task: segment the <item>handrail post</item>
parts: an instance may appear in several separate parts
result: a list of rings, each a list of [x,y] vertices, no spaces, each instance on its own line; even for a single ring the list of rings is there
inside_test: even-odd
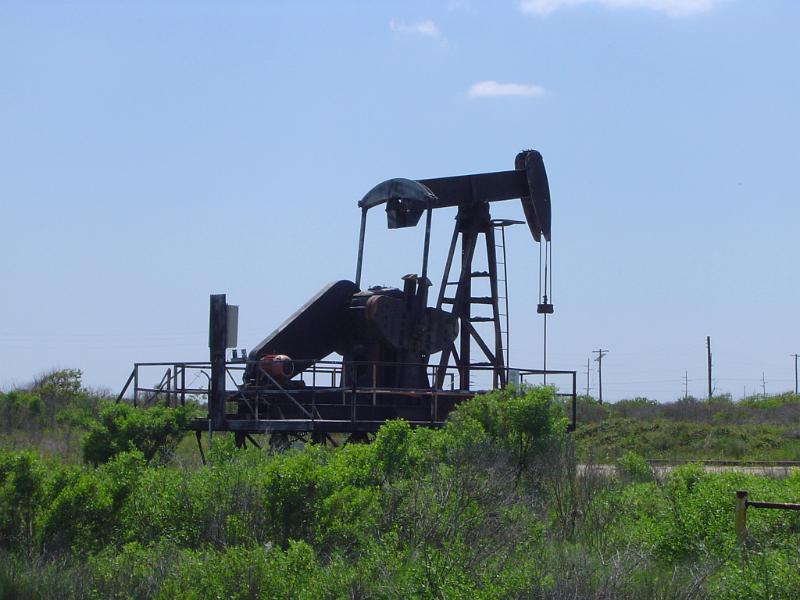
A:
[[[138,382],[139,376],[139,364],[134,364],[134,390],[133,401],[134,407],[138,407],[138,390],[139,386]]]
[[[312,395],[311,399],[312,405],[312,423],[314,422],[315,416],[318,412],[316,406],[316,361],[312,365]]]
[[[185,406],[186,398],[186,365],[182,363],[181,370],[181,395],[180,399],[181,403],[181,406]]]
[[[342,406],[346,406],[346,364],[343,360],[342,364],[342,368],[340,376],[340,385],[342,392]]]
[[[376,392],[377,384],[377,363],[373,362],[372,367],[372,389],[373,387],[372,396],[372,403],[375,407],[377,403],[377,390]]]
[[[355,425],[356,420],[356,416],[357,408],[356,410],[357,398],[357,376],[358,374],[357,367],[351,364],[351,372],[352,384],[351,393],[352,415],[352,421]]]
[[[747,535],[746,520],[748,491],[740,490],[736,492],[735,517],[735,530],[737,541],[741,543],[745,540]]]
[[[438,417],[438,387],[434,387],[433,394],[431,405],[431,420],[432,424],[436,424]]]
[[[171,399],[172,393],[171,394],[172,386],[172,368],[168,367],[165,375],[166,379],[166,394],[165,405],[168,409],[171,403]]]

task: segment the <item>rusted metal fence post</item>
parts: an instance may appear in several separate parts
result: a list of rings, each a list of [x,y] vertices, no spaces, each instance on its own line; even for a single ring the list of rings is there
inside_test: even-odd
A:
[[[735,529],[737,541],[742,543],[746,538],[747,534],[746,521],[746,517],[748,501],[747,502],[748,495],[747,491],[740,490],[736,492],[735,517]]]

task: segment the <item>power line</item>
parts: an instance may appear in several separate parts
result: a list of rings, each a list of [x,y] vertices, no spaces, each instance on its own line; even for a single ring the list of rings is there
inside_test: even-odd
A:
[[[590,386],[590,358],[587,358],[586,367],[586,394],[587,398],[589,396]]]
[[[601,405],[603,401],[602,390],[602,358],[610,351],[602,349],[591,352],[598,355],[596,359],[595,359],[598,363],[598,376],[599,380],[598,393],[598,400]]]

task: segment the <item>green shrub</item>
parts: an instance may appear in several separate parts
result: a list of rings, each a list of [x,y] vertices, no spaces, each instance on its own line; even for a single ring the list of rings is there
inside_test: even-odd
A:
[[[718,440],[742,439],[739,425],[696,425],[664,419],[646,423],[614,418],[592,425],[594,438],[615,449],[619,479],[575,460],[572,439],[564,437],[563,407],[552,399],[552,389],[536,387],[519,396],[503,391],[479,396],[460,405],[443,429],[413,428],[403,420],[385,423],[371,445],[349,445],[335,449],[311,446],[276,454],[256,449],[234,450],[230,436],[215,435],[210,466],[191,468],[152,460],[179,429],[179,412],[104,406],[87,439],[87,459],[99,464],[66,466],[43,460],[30,452],[0,452],[0,597],[117,598],[575,598],[734,598],[741,590],[754,597],[793,597],[800,588],[797,536],[800,522],[794,513],[752,510],[748,516],[749,545],[738,546],[733,529],[734,490],[747,489],[754,500],[797,501],[800,496],[800,471],[780,479],[733,473],[706,473],[699,464],[675,468],[662,483],[654,480],[642,455],[658,439],[669,446],[715,452],[724,445]],[[780,435],[773,426],[760,428],[748,448],[769,448]],[[650,411],[653,403],[635,401]]]
[[[713,597],[722,600],[738,600],[742,598],[763,598],[793,600],[800,597],[800,566],[795,548],[757,548],[747,549],[737,557],[725,562],[717,574],[711,579],[709,587]]]
[[[43,406],[40,417],[41,427],[52,428],[62,419],[61,413],[85,416],[92,414],[97,409],[99,398],[82,386],[82,372],[78,369],[61,369],[48,372],[36,378],[30,386],[30,391],[41,398]]]
[[[37,423],[43,411],[43,403],[41,397],[36,393],[24,390],[14,390],[6,393],[0,393],[0,421],[3,432],[9,432],[18,429],[27,429],[29,425],[32,421]]]
[[[644,483],[654,480],[654,474],[649,464],[642,456],[635,452],[631,451],[627,451],[617,460],[616,467],[618,473],[624,481]]]
[[[553,400],[555,390],[551,387],[524,388],[522,395],[511,389],[499,390],[476,396],[458,405],[451,415],[448,424],[449,429],[464,427],[474,431],[477,424],[483,430],[478,436],[480,440],[487,441],[500,445],[510,452],[519,468],[524,470],[533,455],[547,447],[549,443],[564,436],[567,420],[560,405]]]
[[[173,450],[186,432],[185,427],[190,419],[192,408],[188,406],[175,408],[155,407],[144,409],[138,409],[123,403],[107,403],[101,410],[97,420],[89,423],[89,432],[82,442],[84,460],[96,465],[106,462],[119,453],[138,449],[149,462],[159,453]]]
[[[132,451],[114,456],[109,462],[98,469],[85,469],[75,474],[69,484],[64,486],[53,497],[41,518],[42,546],[51,551],[70,548],[79,552],[96,551],[113,542],[118,540],[123,531],[124,508],[130,495],[136,488],[145,468],[145,459],[140,451]]]
[[[770,396],[763,396],[759,395],[746,397],[739,402],[740,405],[760,409],[765,411],[781,407],[785,405],[793,405],[800,404],[800,395],[788,392],[786,393]]]
[[[0,454],[0,546],[31,548],[34,529],[36,512],[43,498],[46,471],[40,460],[32,452],[21,452],[17,453],[5,452]]]
[[[414,443],[414,433],[407,421],[399,420],[394,420],[386,423],[379,429],[373,447],[375,458],[384,479],[389,480],[399,477],[407,477],[412,466],[420,461],[422,457],[418,447]]]

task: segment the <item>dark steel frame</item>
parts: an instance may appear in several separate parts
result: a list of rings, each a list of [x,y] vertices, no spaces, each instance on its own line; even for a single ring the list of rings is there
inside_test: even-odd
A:
[[[417,401],[410,411],[426,417],[406,419],[414,426],[441,426],[456,404],[481,392],[473,390],[459,390],[455,385],[458,367],[450,366],[446,378],[449,388],[384,388],[343,384],[350,369],[370,369],[374,375],[383,363],[330,361],[317,361],[295,380],[306,385],[301,388],[284,387],[273,379],[270,386],[243,386],[239,382],[245,369],[253,361],[237,360],[218,365],[213,362],[136,363],[117,401],[123,400],[128,392],[132,392],[131,400],[135,406],[146,406],[158,403],[171,407],[182,406],[188,401],[208,404],[208,417],[192,421],[187,428],[197,431],[231,431],[247,433],[287,432],[292,434],[374,432],[385,422],[385,418],[374,418],[381,409],[394,409],[400,399]],[[556,397],[569,399],[571,404],[571,431],[576,425],[577,371],[519,369],[520,380],[523,385],[543,375],[567,377],[567,392],[555,392]],[[258,411],[275,407],[292,408],[303,417],[269,418]],[[140,386],[138,382],[143,378],[143,371],[164,373],[161,383],[154,386]],[[253,418],[241,418],[225,409],[241,402],[249,405]],[[186,377],[192,374],[206,376],[207,387],[186,386]],[[440,372],[439,365],[425,365],[431,378]],[[214,387],[215,375],[221,375],[221,388]],[[473,368],[488,374],[493,371],[492,367]],[[228,381],[235,389],[226,389]]]
[[[426,290],[433,209],[457,207],[457,214],[436,306],[452,305],[452,314],[459,318],[458,350],[455,341],[442,351],[437,364],[391,363],[397,367],[429,369],[427,381],[433,385],[423,388],[380,388],[375,384],[377,368],[388,363],[293,360],[312,365],[292,380],[278,382],[256,361],[238,360],[226,361],[228,310],[225,295],[211,295],[209,331],[209,362],[137,363],[118,398],[120,402],[133,384],[133,405],[154,403],[163,397],[166,405],[186,404],[187,398],[207,399],[208,417],[191,421],[189,428],[199,433],[203,431],[232,431],[243,437],[252,433],[281,433],[323,435],[332,440],[330,433],[364,434],[377,431],[387,418],[402,417],[417,426],[440,426],[458,402],[481,392],[473,389],[472,373],[489,373],[492,390],[507,385],[511,371],[518,373],[521,381],[534,376],[569,376],[572,392],[555,394],[572,400],[570,430],[576,426],[576,371],[512,369],[505,363],[501,319],[509,317],[500,313],[496,229],[489,210],[489,202],[521,198],[527,222],[536,242],[550,241],[550,210],[549,189],[541,155],[534,150],[518,153],[514,170],[416,181],[403,179],[389,180],[378,185],[358,203],[362,210],[355,283],[360,289],[368,209],[386,204],[390,228],[414,226],[425,213],[425,231],[421,277],[422,287]],[[164,369],[160,383],[153,387],[140,386],[141,368]],[[481,235],[486,246],[487,271],[475,271],[472,266]],[[208,388],[193,388],[186,385],[187,371],[196,370],[208,378]],[[346,375],[358,369],[372,369],[373,386],[356,385],[357,377]],[[475,297],[472,283],[475,278],[489,279],[490,297]],[[492,322],[493,341],[485,341],[474,324]],[[261,372],[260,383],[243,382],[243,372],[249,366]],[[457,247],[461,248],[458,280],[449,281]],[[473,340],[485,356],[486,362],[472,362],[471,347]],[[475,314],[474,306],[491,306],[492,317]],[[316,378],[331,375],[331,385],[322,385]],[[418,296],[423,310],[427,304],[427,293]],[[450,286],[457,286],[454,294],[446,295]],[[225,387],[229,379],[236,389]],[[238,407],[235,413],[228,412],[228,407]]]
[[[507,384],[507,371],[504,359],[502,315],[499,307],[496,228],[489,211],[489,203],[521,198],[525,216],[534,239],[538,242],[549,244],[551,223],[549,186],[541,155],[532,149],[517,154],[514,170],[451,177],[417,180],[398,179],[385,181],[371,190],[359,203],[362,210],[355,283],[359,287],[362,272],[368,210],[386,203],[387,213],[405,211],[406,222],[396,216],[393,223],[390,215],[390,227],[414,226],[423,210],[426,216],[422,272],[422,281],[427,279],[432,213],[434,209],[457,207],[457,214],[436,306],[440,310],[445,303],[452,306],[451,313],[459,319],[458,350],[455,342],[441,352],[434,387],[441,387],[444,376],[452,360],[458,368],[460,389],[469,390],[471,386],[471,370],[489,365],[493,370],[493,389]],[[474,256],[481,235],[484,239],[488,264],[486,271],[474,271]],[[489,278],[490,296],[474,297],[472,281],[477,278]],[[457,246],[461,249],[459,275],[457,281],[449,281]],[[492,338],[488,343],[474,325],[482,322],[492,324]],[[471,355],[473,340],[485,357],[485,362],[473,363]],[[480,305],[491,306],[491,318],[478,314],[473,310]],[[455,294],[447,296],[449,286],[456,286]],[[406,203],[399,208],[391,203]]]

